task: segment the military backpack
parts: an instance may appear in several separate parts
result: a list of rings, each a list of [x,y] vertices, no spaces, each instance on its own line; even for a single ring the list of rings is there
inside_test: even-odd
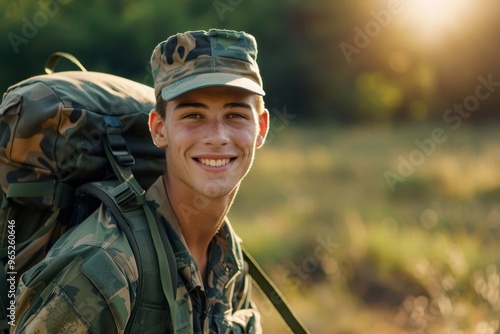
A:
[[[15,287],[21,274],[41,260],[52,245],[65,231],[84,220],[104,201],[128,238],[137,261],[139,273],[138,298],[126,331],[156,333],[166,322],[164,311],[158,326],[153,326],[155,313],[148,305],[158,305],[157,309],[165,308],[165,298],[156,292],[168,285],[168,299],[173,299],[176,275],[165,274],[163,283],[158,281],[160,276],[148,277],[148,289],[144,289],[144,272],[175,271],[173,253],[162,249],[170,244],[158,240],[159,233],[151,233],[149,229],[158,229],[153,215],[145,202],[144,192],[164,170],[165,164],[164,152],[152,144],[148,126],[148,114],[154,107],[154,90],[148,86],[109,74],[86,71],[75,58],[67,54],[56,53],[47,60],[46,70],[49,74],[32,77],[8,88],[0,106],[0,183],[2,190],[0,214],[0,259],[2,266],[0,273],[0,298],[2,305],[2,326],[5,330],[15,320]],[[68,58],[83,70],[51,73],[60,57]],[[172,267],[158,268],[157,253],[172,260],[162,259]],[[163,251],[157,252],[154,247],[160,247]],[[137,219],[138,212],[144,219]],[[136,217],[132,223],[128,217]]]

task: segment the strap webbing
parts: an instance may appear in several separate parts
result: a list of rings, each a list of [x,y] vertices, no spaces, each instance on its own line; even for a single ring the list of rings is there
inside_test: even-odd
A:
[[[46,62],[45,67],[45,72],[48,74],[52,74],[54,71],[57,64],[61,58],[67,59],[68,60],[72,63],[76,65],[81,71],[85,72],[87,71],[86,69],[80,62],[76,57],[68,53],[62,52],[56,52],[49,56],[49,57]]]
[[[308,334],[309,332],[292,311],[288,305],[284,297],[279,290],[261,268],[249,253],[242,246],[243,255],[245,260],[248,264],[249,268],[249,272],[256,284],[267,297],[280,314],[293,334]]]
[[[53,199],[53,206],[61,209],[66,207],[73,202],[72,201],[75,187],[64,183],[56,181],[32,181],[34,182],[10,183],[7,190],[6,198],[21,198],[40,197],[51,196]]]
[[[144,191],[137,181],[134,177],[128,164],[121,164],[119,159],[115,155],[107,136],[106,138],[107,142],[104,146],[109,161],[114,171],[121,182],[126,183],[130,193],[134,193],[136,199],[128,203],[123,203],[122,210],[126,211],[130,205],[142,205],[145,214],[147,219],[158,261],[158,266],[160,273],[161,283],[162,289],[170,309],[170,313],[175,333],[184,332],[185,328],[179,328],[176,320],[177,306],[175,300],[173,280],[172,279],[176,273],[172,273],[169,266],[169,260],[167,257],[167,253],[161,238],[156,219],[151,209],[145,201],[144,195]],[[119,135],[119,132],[113,132],[113,135]],[[110,121],[107,126],[113,127]]]
[[[176,272],[172,273],[168,264],[167,254],[160,236],[160,232],[157,225],[157,221],[146,202],[143,206],[148,222],[153,242],[157,253],[159,269],[160,273],[162,289],[170,309],[170,312],[175,333],[182,328],[177,328],[176,318],[177,308],[175,300],[175,296],[173,293],[177,287],[173,287],[172,277],[177,274]]]
[[[35,197],[39,197],[50,196],[54,194],[55,190],[55,182],[51,181],[46,181],[42,182],[33,182],[13,183],[9,184],[6,195],[7,198],[12,198]]]

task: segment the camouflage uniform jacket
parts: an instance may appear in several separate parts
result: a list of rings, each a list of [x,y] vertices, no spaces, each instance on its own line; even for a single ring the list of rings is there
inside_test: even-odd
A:
[[[101,206],[99,210],[77,227],[61,237],[51,250],[45,260],[38,264],[21,277],[17,297],[16,326],[11,329],[21,333],[123,333],[134,304],[138,276],[137,267],[129,243],[105,207]],[[178,305],[184,304],[184,314],[177,313],[177,318],[190,322],[193,333],[261,333],[260,316],[249,299],[251,283],[241,254],[240,241],[227,220],[212,241],[207,272],[207,285],[203,284],[196,264],[187,248],[178,223],[165,191],[162,178],[159,178],[147,192],[148,201],[156,207],[156,213],[167,226],[167,233],[176,257],[178,278],[176,301]]]

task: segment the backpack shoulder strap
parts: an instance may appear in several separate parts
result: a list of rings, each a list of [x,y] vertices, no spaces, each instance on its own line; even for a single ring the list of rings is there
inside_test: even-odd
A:
[[[139,274],[139,279],[137,288],[136,301],[129,320],[126,331],[128,333],[160,333],[165,331],[168,325],[168,310],[172,314],[175,309],[175,293],[177,285],[176,264],[174,255],[170,243],[163,243],[166,260],[159,263],[161,257],[155,249],[154,232],[150,231],[150,226],[155,225],[158,229],[156,220],[149,206],[145,203],[133,209],[125,210],[119,206],[116,199],[118,195],[116,189],[120,188],[121,184],[115,187],[117,181],[111,182],[88,183],[80,187],[79,191],[96,197],[104,203],[117,221],[119,228],[125,233],[134,254]],[[162,288],[162,280],[167,284],[168,297],[158,293]],[[157,275],[163,271],[166,275]]]
[[[249,273],[258,287],[266,296],[280,314],[293,334],[308,334],[309,332],[301,321],[297,317],[290,308],[284,297],[279,290],[273,283],[258,264],[243,246],[242,247],[243,256],[249,267]]]
[[[175,333],[190,333],[189,323],[180,323],[176,322],[177,308],[175,300],[175,294],[177,287],[177,269],[175,257],[169,242],[162,238],[156,217],[145,198],[145,192],[135,178],[130,168],[134,163],[134,159],[129,150],[125,141],[121,135],[121,125],[118,119],[112,116],[108,116],[103,119],[107,128],[104,146],[107,157],[119,181],[117,187],[110,186],[104,182],[82,185],[80,190],[96,196],[109,208],[121,228],[126,234],[136,257],[139,274],[138,295],[126,331],[130,333],[159,333],[166,326],[170,318]],[[167,305],[163,304],[166,298],[171,317],[166,316]],[[163,294],[157,294],[161,287]]]

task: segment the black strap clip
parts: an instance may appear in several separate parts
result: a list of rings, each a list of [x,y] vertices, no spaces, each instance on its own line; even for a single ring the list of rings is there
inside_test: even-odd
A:
[[[109,148],[113,156],[118,163],[122,166],[126,167],[130,167],[135,164],[135,160],[130,151],[126,142],[121,133],[121,128],[122,126],[118,117],[114,116],[104,116],[104,124],[106,128],[106,141]]]

